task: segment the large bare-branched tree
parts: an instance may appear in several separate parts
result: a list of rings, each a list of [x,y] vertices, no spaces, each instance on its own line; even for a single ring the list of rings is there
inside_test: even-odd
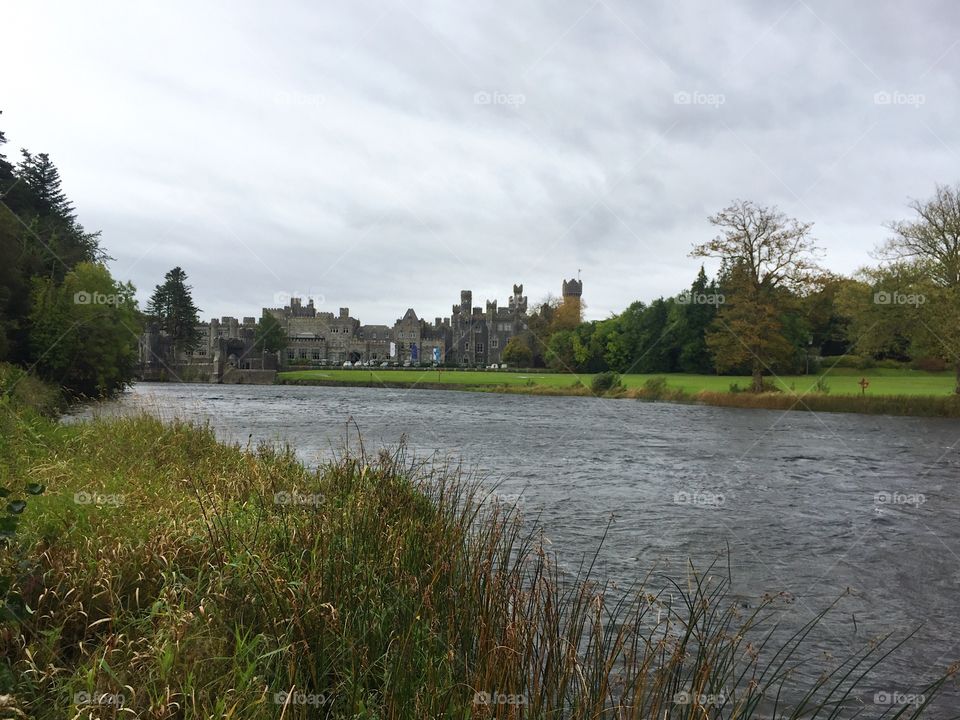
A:
[[[818,249],[810,234],[812,224],[789,218],[776,207],[764,207],[750,201],[738,200],[709,218],[710,222],[721,231],[713,240],[694,247],[691,256],[721,258],[726,269],[725,301],[707,337],[707,343],[713,353],[718,370],[726,370],[747,364],[751,367],[753,392],[763,391],[763,372],[787,357],[795,349],[784,336],[780,318],[787,309],[792,298],[813,288],[822,272],[817,262]]]
[[[890,222],[886,226],[895,233],[881,248],[879,254],[883,260],[889,261],[917,263],[927,267],[931,281],[943,287],[960,286],[960,187],[952,188],[945,185],[937,185],[933,198],[925,201],[911,200],[907,206],[917,214],[912,220]]]
[[[932,198],[924,201],[912,200],[907,206],[916,213],[913,219],[891,222],[887,226],[894,234],[880,247],[879,256],[890,267],[906,267],[919,277],[909,288],[899,288],[899,296],[923,300],[909,305],[913,318],[911,340],[913,352],[940,356],[953,362],[956,373],[956,392],[960,394],[960,186],[937,185]]]

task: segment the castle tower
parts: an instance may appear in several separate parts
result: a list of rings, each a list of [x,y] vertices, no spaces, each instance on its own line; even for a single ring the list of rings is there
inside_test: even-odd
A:
[[[571,279],[570,281],[564,280],[562,284],[562,297],[565,304],[569,300],[575,300],[579,303],[582,296],[582,281],[578,279]]]
[[[527,298],[523,294],[523,284],[513,284],[513,294],[508,301],[509,308],[514,315],[524,315],[527,311]]]
[[[562,281],[562,304],[558,311],[558,320],[562,329],[573,329],[583,321],[582,304],[582,281],[578,278]]]

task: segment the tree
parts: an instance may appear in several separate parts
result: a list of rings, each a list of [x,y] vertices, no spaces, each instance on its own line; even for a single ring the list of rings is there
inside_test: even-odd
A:
[[[262,351],[274,353],[283,349],[287,343],[287,337],[278,319],[271,313],[265,312],[262,317],[256,328],[255,343],[254,347]]]
[[[899,296],[903,288],[911,288],[919,279],[916,271],[901,263],[879,268],[864,268],[841,286],[836,298],[836,310],[846,319],[849,346],[858,353],[876,358],[906,359],[910,357],[913,331],[912,326],[916,323],[911,306],[905,303],[885,301]]]
[[[87,233],[77,220],[73,206],[63,190],[59,172],[47,153],[32,154],[25,149],[21,149],[22,158],[16,169],[18,182],[14,189],[18,194],[14,196],[15,211],[28,229],[29,238],[35,241],[33,249],[45,269],[57,279],[62,279],[68,270],[81,262],[101,263],[108,259],[99,246],[99,233]]]
[[[110,396],[121,390],[132,380],[136,365],[138,340],[141,330],[132,285],[115,282],[104,265],[81,263],[69,272],[61,284],[50,278],[34,278],[29,337],[33,365],[41,376],[75,394],[87,397]]]
[[[822,271],[814,260],[818,250],[810,235],[811,223],[803,223],[788,217],[775,207],[762,207],[750,201],[738,200],[709,218],[710,223],[721,229],[721,234],[710,241],[694,247],[691,256],[720,258],[726,267],[724,300],[707,339],[718,369],[722,371],[746,364],[751,368],[753,392],[762,392],[764,371],[791,357],[796,350],[784,334],[781,317],[796,294],[808,291]]]
[[[943,185],[936,185],[934,197],[926,201],[912,200],[907,205],[918,215],[914,220],[890,222],[886,226],[895,234],[880,248],[879,255],[885,261],[920,265],[927,271],[933,283],[944,288],[960,285],[960,186],[953,188]]]
[[[521,336],[515,336],[510,338],[504,347],[501,353],[501,361],[515,367],[529,367],[532,360],[532,353],[528,345]]]
[[[181,352],[191,352],[199,345],[200,334],[197,328],[199,321],[199,311],[193,301],[190,286],[186,284],[187,277],[185,272],[178,266],[166,273],[163,285],[157,285],[147,305],[147,314],[158,322],[161,330],[173,339],[175,350]]]
[[[575,349],[575,330],[558,330],[551,335],[548,344],[545,357],[548,367],[561,372],[572,372],[576,364]]]
[[[47,153],[35,155],[23,150],[21,161],[14,167],[0,151],[0,356],[14,363],[26,364],[30,362],[29,336],[33,277],[42,277],[61,282],[67,273],[79,263],[102,261],[105,257],[99,247],[98,233],[86,233],[75,217],[73,209],[62,188],[59,173]],[[0,131],[0,150],[7,140]]]
[[[714,281],[709,281],[702,264],[700,270],[688,293],[677,300],[677,311],[680,315],[677,330],[678,356],[677,362],[679,371],[691,373],[709,373],[715,370],[706,341],[706,335],[717,314],[717,308],[721,298]]]
[[[907,206],[917,215],[911,220],[895,221],[886,225],[894,234],[880,249],[881,261],[919,276],[910,286],[896,288],[899,295],[891,296],[891,300],[902,297],[908,300],[912,297],[916,302],[906,304],[914,320],[912,326],[912,343],[917,351],[937,354],[953,362],[956,374],[956,393],[960,394],[960,186],[937,185],[933,197],[925,201],[911,200]],[[903,303],[891,302],[887,306],[895,306]]]
[[[548,295],[527,318],[526,329],[527,342],[532,354],[529,366],[534,367],[546,367],[546,355],[550,337],[553,331],[553,321],[561,302],[558,298]]]
[[[568,296],[564,298],[555,306],[550,325],[550,333],[565,330],[572,330],[579,326],[583,320],[583,312],[585,305],[579,297]]]

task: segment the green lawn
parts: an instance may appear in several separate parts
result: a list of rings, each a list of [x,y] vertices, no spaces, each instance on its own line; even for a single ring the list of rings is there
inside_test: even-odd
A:
[[[552,373],[457,370],[403,369],[332,369],[292,371],[281,373],[280,378],[286,380],[315,380],[351,383],[408,383],[412,384],[433,383],[470,386],[523,385],[533,384],[545,387],[569,387],[579,380],[588,387],[593,375],[587,374],[580,375]],[[842,395],[860,395],[859,379],[865,377],[870,381],[867,395],[946,395],[954,390],[954,377],[952,372],[932,373],[917,371],[884,369],[864,370],[834,369],[825,375],[831,394]],[[738,383],[741,388],[749,388],[750,377],[677,374],[648,375],[631,374],[622,377],[626,387],[641,387],[650,377],[665,377],[669,386],[693,393],[703,390],[718,392],[728,391],[732,383]],[[783,376],[778,381],[785,390],[794,390],[799,393],[812,391],[817,378],[810,376]]]

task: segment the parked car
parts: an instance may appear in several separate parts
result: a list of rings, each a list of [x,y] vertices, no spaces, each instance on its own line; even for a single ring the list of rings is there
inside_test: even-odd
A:
[[[381,368],[386,368],[390,366],[390,363],[385,361],[386,362],[382,362],[380,365]]]
[[[342,366],[342,367],[347,368],[353,367],[352,363],[349,361],[345,361]]]

